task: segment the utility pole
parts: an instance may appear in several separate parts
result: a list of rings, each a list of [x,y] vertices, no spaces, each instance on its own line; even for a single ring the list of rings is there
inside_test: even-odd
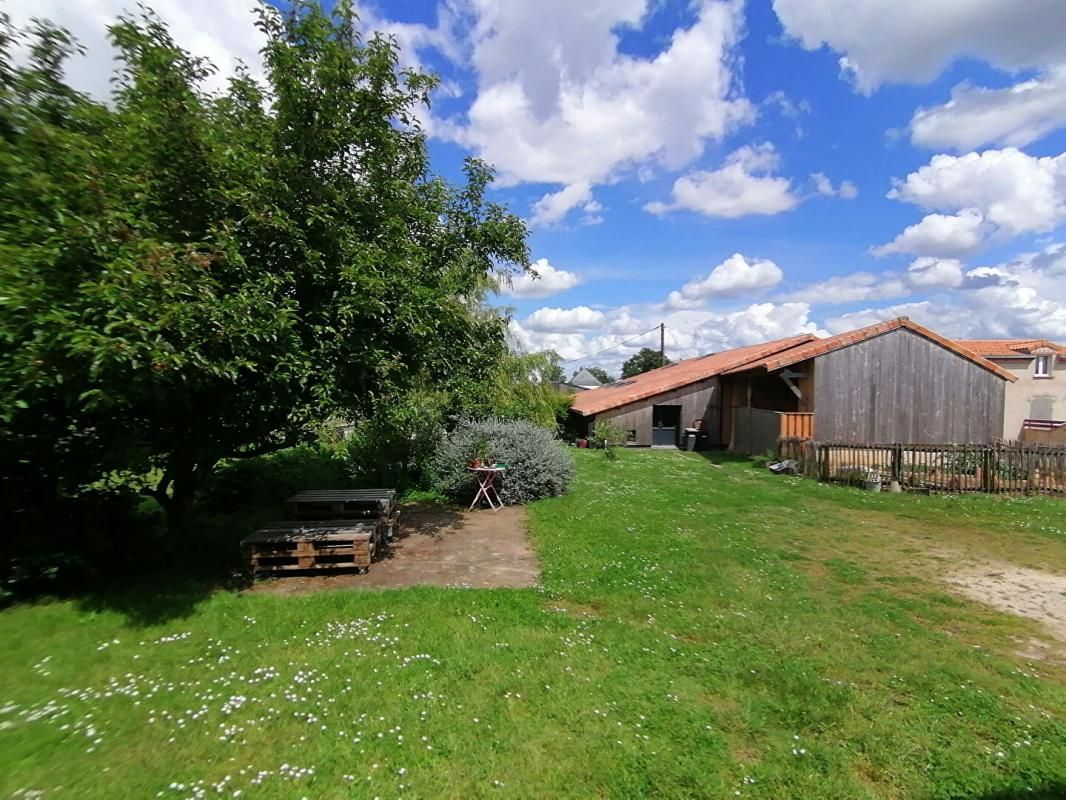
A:
[[[665,366],[666,361],[665,356],[665,324],[660,322],[660,367]]]

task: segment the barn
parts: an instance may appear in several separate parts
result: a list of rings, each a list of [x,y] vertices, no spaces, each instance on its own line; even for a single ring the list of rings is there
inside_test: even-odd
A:
[[[1007,370],[912,321],[903,317],[826,338],[804,335],[690,359],[578,395],[571,410],[587,428],[598,419],[608,419],[627,431],[633,445],[678,446],[684,442],[686,429],[701,429],[708,444],[750,454],[773,450],[782,435],[845,443],[915,443],[930,444],[990,442],[1002,435],[1005,385],[1016,378]]]

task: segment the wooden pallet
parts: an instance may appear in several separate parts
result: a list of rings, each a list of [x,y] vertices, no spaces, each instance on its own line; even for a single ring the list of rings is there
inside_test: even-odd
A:
[[[286,518],[297,520],[352,519],[378,518],[387,521],[396,511],[396,491],[392,489],[364,489],[362,490],[311,490],[299,492],[286,500]]]
[[[360,490],[309,490],[300,492],[286,500],[286,518],[294,520],[313,520],[378,519],[380,542],[393,541],[399,521],[399,512],[396,507],[396,489],[365,489]]]
[[[318,571],[345,570],[367,571],[381,543],[381,529],[377,521],[318,520],[314,521],[292,521],[269,523],[244,539],[241,544],[246,564],[252,575],[281,573],[298,570]]]

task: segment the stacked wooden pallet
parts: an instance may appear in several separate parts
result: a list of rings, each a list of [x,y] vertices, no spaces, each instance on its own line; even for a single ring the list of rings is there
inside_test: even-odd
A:
[[[392,489],[364,489],[360,490],[310,490],[300,492],[286,500],[286,516],[293,520],[349,519],[377,519],[382,529],[383,538],[392,540],[399,515],[396,506],[396,491]]]
[[[242,548],[246,563],[252,575],[280,573],[296,570],[330,570],[353,569],[366,572],[370,566],[378,547],[377,523],[373,522],[338,520],[310,520],[301,522],[280,522],[267,524],[243,540]]]
[[[366,573],[374,558],[394,536],[399,514],[396,508],[396,491],[389,489],[337,491],[314,490],[297,493],[286,501],[286,514],[288,521],[269,523],[242,541],[242,552],[251,575],[284,573],[295,570],[332,570],[353,569]]]

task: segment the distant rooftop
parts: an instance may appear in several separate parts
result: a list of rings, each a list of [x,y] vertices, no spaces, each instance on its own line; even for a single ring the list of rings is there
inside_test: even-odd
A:
[[[1043,350],[1066,355],[1066,347],[1046,339],[961,339],[956,341],[960,346],[984,357],[995,357],[1028,358],[1036,351]]]
[[[600,387],[604,384],[587,369],[582,369],[568,383],[577,386],[588,388]]]

